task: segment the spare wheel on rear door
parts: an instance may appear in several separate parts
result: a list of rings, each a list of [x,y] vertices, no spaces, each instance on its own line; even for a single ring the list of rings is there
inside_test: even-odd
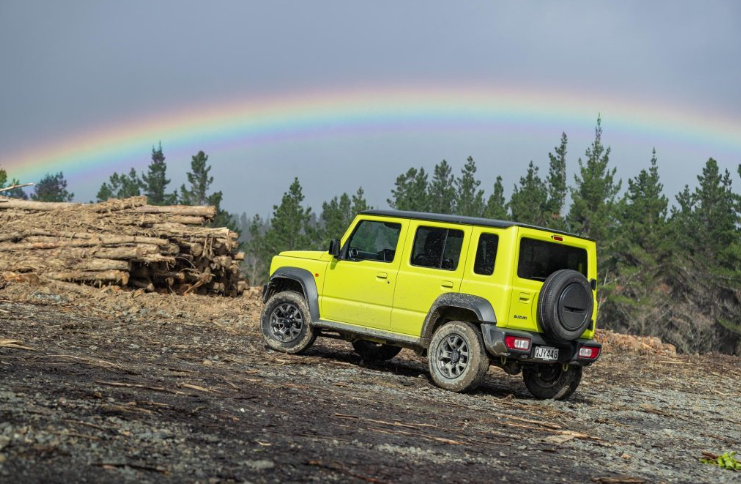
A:
[[[565,269],[552,273],[544,282],[539,295],[537,313],[538,321],[546,335],[556,342],[567,343],[578,338],[589,326],[593,311],[594,303],[591,286],[583,274],[573,270]]]

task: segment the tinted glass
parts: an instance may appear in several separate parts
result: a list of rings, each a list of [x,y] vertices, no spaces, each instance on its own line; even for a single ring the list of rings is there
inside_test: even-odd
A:
[[[386,262],[392,262],[394,258],[401,227],[401,224],[364,220],[359,223],[348,242],[347,258],[351,260],[372,260]]]
[[[579,272],[587,277],[587,253],[585,249],[577,248],[551,242],[522,238],[520,245],[520,251],[518,269],[518,276],[522,278],[543,281],[553,272],[563,269],[571,269]]]
[[[486,275],[492,275],[494,271],[496,257],[498,245],[498,236],[494,234],[482,233],[479,238],[479,239],[474,268],[474,272],[477,274]]]
[[[455,270],[458,266],[463,240],[463,231],[431,227],[418,227],[412,252],[411,265],[449,270]]]

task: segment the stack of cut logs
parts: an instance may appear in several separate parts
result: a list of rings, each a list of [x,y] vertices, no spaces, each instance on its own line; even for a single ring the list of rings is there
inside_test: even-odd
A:
[[[246,285],[240,274],[239,264],[245,255],[238,250],[237,234],[225,228],[210,228],[203,226],[217,214],[214,206],[151,206],[146,204],[146,197],[137,197],[94,204],[50,203],[27,201],[0,197],[0,272],[36,273],[43,278],[100,285],[114,284],[152,291],[164,291],[178,293],[216,294],[234,296],[242,293]]]

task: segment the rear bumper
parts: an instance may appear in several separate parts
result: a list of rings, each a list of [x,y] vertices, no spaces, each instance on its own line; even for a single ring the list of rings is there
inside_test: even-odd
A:
[[[558,363],[587,366],[598,360],[601,356],[601,345],[593,340],[579,339],[567,344],[557,344],[546,340],[541,333],[511,330],[499,328],[492,324],[482,324],[481,328],[484,341],[487,351],[493,357],[502,357],[521,362],[544,363],[544,360],[534,358],[535,346],[547,346],[559,348],[559,354]],[[531,344],[528,350],[519,350],[508,348],[505,343],[505,336],[512,336],[531,339]],[[591,359],[578,357],[579,351],[582,346],[599,347],[600,352],[597,358]]]

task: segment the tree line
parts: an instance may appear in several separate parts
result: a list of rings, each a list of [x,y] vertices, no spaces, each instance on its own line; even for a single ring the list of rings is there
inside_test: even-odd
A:
[[[564,134],[547,158],[547,172],[531,161],[507,199],[501,175],[494,179],[487,197],[476,172],[476,162],[469,156],[457,175],[446,159],[439,162],[429,174],[423,167],[409,169],[397,176],[387,201],[390,208],[510,220],[570,232],[597,240],[598,247],[600,326],[634,334],[660,337],[684,352],[720,352],[741,355],[741,196],[732,189],[733,174],[720,170],[716,160],[708,158],[692,189],[687,184],[671,204],[664,192],[656,150],[649,155],[646,168],[627,180],[626,190],[610,160],[611,149],[603,143],[602,121],[598,118],[593,141],[578,160],[573,180],[567,178],[568,136]],[[355,215],[368,207],[361,187],[354,196],[344,193],[323,204],[319,217],[306,206],[300,182],[295,178],[267,221],[256,215],[250,220],[243,214],[238,221],[246,236],[246,272],[252,285],[265,282],[271,257],[283,250],[315,249],[326,250],[329,239],[340,238]]]
[[[444,159],[429,173],[423,168],[410,168],[396,178],[387,201],[390,208],[510,220],[570,232],[595,239],[598,243],[600,326],[634,334],[658,336],[685,352],[717,352],[741,354],[741,196],[732,189],[734,175],[721,169],[713,158],[708,159],[692,188],[687,184],[671,204],[661,183],[657,153],[653,150],[645,168],[627,181],[626,189],[610,161],[611,147],[603,145],[601,121],[598,117],[594,139],[577,161],[574,179],[567,179],[568,137],[565,133],[547,157],[547,171],[531,161],[506,198],[502,176],[496,177],[486,195],[473,158],[469,157],[458,172]],[[331,238],[340,238],[356,214],[369,208],[362,186],[353,193],[342,193],[323,203],[318,215],[304,203],[303,188],[296,177],[268,219],[244,214],[236,218],[221,208],[222,192],[211,192],[213,182],[207,155],[201,151],[192,157],[186,184],[170,192],[162,146],[152,149],[151,161],[145,173],[114,173],[100,188],[98,200],[146,194],[150,204],[217,205],[218,215],[213,226],[229,226],[242,232],[243,248],[247,254],[243,270],[250,283],[258,286],[266,281],[271,257],[284,250],[316,249],[325,250]],[[45,201],[67,201],[72,199],[62,173],[46,175],[35,187],[31,199]],[[0,168],[0,187],[16,184]],[[25,199],[24,191],[17,189],[3,194]]]

